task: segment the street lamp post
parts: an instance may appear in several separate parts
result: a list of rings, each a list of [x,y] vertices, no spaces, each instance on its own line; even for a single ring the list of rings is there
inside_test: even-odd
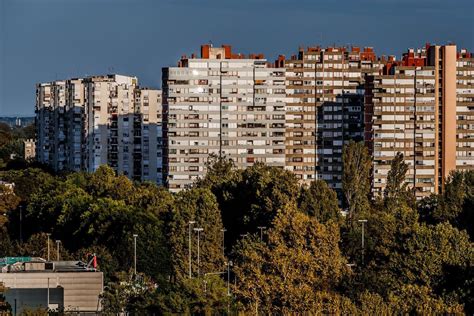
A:
[[[49,312],[50,298],[50,279],[48,276],[47,281],[47,309]]]
[[[203,228],[194,228],[194,231],[196,231],[198,236],[198,240],[197,244],[198,250],[197,254],[198,260],[198,277],[200,277],[200,234],[203,230]]]
[[[22,209],[22,205],[20,205],[19,207],[20,215],[19,213],[20,217],[20,228],[19,226],[20,230],[20,241],[22,244],[23,240],[23,233],[22,224],[23,216]]]
[[[57,250],[57,261],[61,260],[60,259],[60,245],[61,241],[60,240],[56,240]]]
[[[362,250],[362,265],[364,265],[365,245],[365,241],[364,236],[365,238],[364,233],[365,223],[367,223],[367,221],[366,219],[362,219],[357,221],[362,224],[361,240]]]
[[[136,276],[137,272],[137,240],[138,234],[133,234],[134,242],[134,273]]]
[[[192,256],[191,249],[192,245],[191,240],[191,226],[196,222],[194,221],[189,221],[188,224],[188,254],[189,272],[189,278],[192,278],[192,259],[191,254]]]
[[[267,228],[263,226],[258,226],[260,227],[256,227],[260,230],[260,239],[262,242],[263,238],[263,230],[264,230]]]
[[[49,244],[50,236],[52,234],[48,233],[46,234],[47,236],[47,259],[49,263],[50,260],[50,242]]]
[[[230,296],[230,266],[234,265],[233,264],[232,261],[228,261],[227,264],[227,295]]]
[[[225,232],[227,231],[224,227],[223,229],[221,229],[223,238],[222,245],[222,249],[223,255],[225,258]]]

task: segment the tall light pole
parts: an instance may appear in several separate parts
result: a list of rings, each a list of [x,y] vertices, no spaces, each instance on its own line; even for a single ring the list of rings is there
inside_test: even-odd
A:
[[[225,232],[227,231],[224,227],[222,230],[221,228],[222,236],[223,236],[222,247],[223,256],[225,257]]]
[[[230,266],[234,265],[232,261],[228,261],[227,264],[227,295],[230,296]]]
[[[194,231],[196,231],[198,236],[198,240],[197,244],[198,250],[197,254],[198,260],[198,277],[200,277],[200,234],[203,230],[203,228],[194,228]]]
[[[23,240],[23,232],[22,225],[23,215],[22,210],[23,206],[21,204],[19,207],[20,215],[19,213],[20,217],[20,228],[19,226],[20,230],[20,241],[22,244]]]
[[[367,221],[366,219],[362,219],[357,221],[362,224],[361,240],[362,250],[362,265],[364,265],[364,261],[365,247],[364,233],[365,223],[367,223]]]
[[[260,227],[256,227],[260,230],[260,241],[264,240],[263,239],[263,230],[264,230],[267,228],[263,226],[258,226]]]
[[[47,309],[49,312],[50,298],[50,279],[48,276],[47,281]]]
[[[189,278],[192,278],[192,259],[191,254],[192,256],[191,249],[192,245],[191,240],[191,226],[196,222],[194,221],[189,221],[188,224],[188,254],[189,272]]]
[[[57,252],[57,261],[61,260],[60,259],[60,245],[61,241],[60,240],[56,240]]]
[[[47,236],[47,259],[49,263],[50,260],[50,242],[49,244],[50,236],[52,234],[48,233],[46,234]]]
[[[133,234],[134,242],[134,273],[136,276],[137,272],[137,240],[138,234]]]

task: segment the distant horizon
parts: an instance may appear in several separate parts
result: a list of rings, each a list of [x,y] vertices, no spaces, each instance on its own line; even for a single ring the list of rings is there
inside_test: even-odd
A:
[[[33,116],[35,103],[35,84],[95,74],[119,73],[138,77],[141,86],[161,89],[161,67],[176,65],[181,55],[199,53],[200,45],[212,41],[216,47],[225,44],[232,45],[234,51],[244,53],[263,53],[270,62],[280,54],[288,56],[298,53],[298,46],[346,46],[373,47],[377,55],[394,55],[398,58],[409,48],[422,48],[426,42],[440,44],[456,43],[458,49],[465,48],[472,51],[474,47],[474,32],[471,19],[474,14],[474,5],[471,0],[460,0],[455,3],[439,0],[421,0],[414,3],[409,0],[388,1],[382,0],[339,1],[323,0],[317,3],[310,0],[291,1],[287,0],[242,0],[237,3],[212,0],[203,0],[198,3],[187,0],[67,0],[0,0],[0,116]]]
[[[32,115],[4,115],[0,116],[0,118],[13,118],[11,119],[16,118],[34,118],[35,116],[34,112]]]

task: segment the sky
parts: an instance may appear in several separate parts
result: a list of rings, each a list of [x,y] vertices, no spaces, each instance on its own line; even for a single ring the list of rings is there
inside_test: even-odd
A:
[[[36,83],[104,73],[117,73],[138,76],[140,85],[157,88],[161,87],[161,68],[175,65],[182,54],[200,53],[200,45],[211,42],[215,45],[230,44],[235,52],[247,53],[264,53],[268,60],[273,60],[280,54],[290,55],[296,53],[299,46],[324,45],[343,45],[372,46],[378,54],[392,54],[399,56],[410,47],[421,47],[427,42],[441,44],[450,42],[474,51],[474,0],[226,0],[0,0],[0,116],[34,116]]]

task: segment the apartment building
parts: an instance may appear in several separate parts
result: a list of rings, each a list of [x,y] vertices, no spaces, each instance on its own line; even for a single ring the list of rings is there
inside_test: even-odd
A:
[[[363,140],[364,90],[364,82],[366,74],[378,74],[382,69],[385,61],[377,58],[372,48],[344,47],[309,47],[305,49],[300,47],[299,53],[284,61],[286,69],[286,85],[288,98],[286,120],[286,169],[295,173],[302,183],[308,183],[316,179],[323,179],[334,189],[340,193],[342,186],[342,153],[343,147],[350,139],[358,141]]]
[[[161,115],[161,91],[140,88],[136,77],[117,75],[103,75],[37,84],[36,114],[37,138],[37,160],[50,165],[56,170],[88,171],[93,172],[101,165],[109,165],[118,173],[137,180],[148,180],[161,184],[162,161],[161,140],[162,136]]]
[[[407,180],[410,187],[414,189],[418,198],[441,192],[444,181],[451,171],[458,169],[468,169],[474,166],[472,161],[474,129],[473,75],[472,57],[465,51],[458,55],[455,45],[438,46],[427,44],[425,48],[416,50],[410,49],[403,57],[401,61],[388,64],[383,75],[367,76],[366,93],[366,130],[365,139],[373,157],[373,192],[380,195],[385,187],[391,161],[398,151],[404,154],[405,162],[409,165]]]
[[[165,178],[170,190],[175,191],[188,187],[198,178],[206,174],[206,164],[210,155],[226,157],[232,160],[238,168],[244,168],[258,162],[283,168],[285,164],[285,104],[286,99],[285,78],[285,69],[272,66],[260,55],[251,55],[233,54],[230,46],[214,47],[205,44],[201,48],[201,57],[197,58],[194,54],[189,58],[183,55],[177,67],[163,68],[163,99],[165,144]]]
[[[377,57],[372,47],[317,47],[300,48],[297,55],[287,58],[281,55],[271,64],[261,55],[234,54],[230,46],[215,47],[203,44],[200,55],[182,56],[176,67],[162,68],[163,99],[159,90],[141,88],[136,77],[116,75],[95,76],[38,84],[36,110],[37,136],[36,150],[37,160],[48,164],[57,170],[93,171],[107,163],[119,173],[138,180],[147,180],[167,185],[172,192],[189,187],[197,179],[204,176],[210,156],[230,158],[238,168],[245,168],[257,162],[286,169],[294,173],[303,185],[317,179],[323,179],[340,194],[342,189],[343,162],[342,157],[343,148],[350,140],[365,141],[373,158],[372,185],[374,194],[380,194],[384,189],[391,161],[397,152],[402,152],[410,167],[407,178],[410,186],[415,187],[418,198],[440,192],[445,179],[452,170],[474,169],[474,63],[472,54],[465,50],[457,52],[455,45],[438,46],[428,45],[421,49],[408,51],[399,61],[393,56]]]
[[[35,145],[35,140],[33,139],[27,139],[23,141],[24,160],[34,160],[36,152]]]
[[[37,160],[43,163],[56,166],[53,168],[57,169],[57,157],[55,160],[54,158],[57,151],[57,147],[61,140],[53,141],[55,137],[54,132],[56,116],[59,116],[59,109],[60,105],[55,103],[56,97],[56,83],[42,83],[37,85],[36,90],[36,113],[37,155],[36,153]],[[63,83],[58,81],[57,86],[61,85]]]
[[[461,49],[457,56],[456,69],[456,87],[457,91],[456,96],[456,116],[457,122],[456,131],[456,169],[461,170],[474,170],[474,58],[473,54],[465,49]]]

